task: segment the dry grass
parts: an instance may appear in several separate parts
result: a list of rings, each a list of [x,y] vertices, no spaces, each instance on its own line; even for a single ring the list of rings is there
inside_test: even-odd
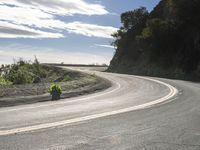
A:
[[[48,78],[43,81],[43,82],[35,84],[15,85],[9,85],[1,86],[0,89],[0,98],[10,97],[25,96],[30,96],[41,95],[47,93],[49,93],[49,88],[52,82],[54,81],[59,84],[61,85],[63,91],[66,92],[71,91],[75,89],[81,88],[89,85],[93,85],[97,83],[98,82],[96,77],[92,75],[84,74],[79,72],[67,70],[65,70],[58,68],[54,69],[55,73],[52,72],[52,75]],[[67,80],[65,76],[66,74],[68,75],[67,78]]]

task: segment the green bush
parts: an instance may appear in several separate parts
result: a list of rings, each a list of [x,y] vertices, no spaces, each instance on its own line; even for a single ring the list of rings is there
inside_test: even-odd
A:
[[[52,96],[52,100],[59,100],[60,98],[61,92],[62,94],[62,89],[60,85],[55,84],[51,84],[50,89],[50,93]]]
[[[9,69],[7,66],[7,70],[3,76],[5,79],[13,83],[14,84],[25,84],[36,83],[40,82],[42,78],[46,78],[48,73],[48,72],[45,67],[40,64],[37,59],[36,57],[35,60],[32,64],[30,61],[25,61],[22,59],[20,59],[16,62],[10,66],[9,65]]]
[[[62,89],[60,85],[56,84],[51,84],[50,88],[50,92],[51,94],[56,91],[57,92],[60,94],[62,93]]]
[[[13,72],[13,74],[11,74],[10,78],[11,80],[9,81],[11,81],[15,84],[29,84],[33,82],[33,77],[34,75],[30,72],[28,71],[26,67],[20,67],[18,70]]]
[[[40,64],[36,57],[34,61],[35,62],[28,61],[22,60],[24,59],[19,59],[19,60],[14,62],[14,64],[7,66],[9,65],[4,66],[3,64],[1,68],[0,69],[0,74],[4,79],[13,83],[14,84],[28,84],[46,82],[65,82],[71,80],[71,76],[73,78],[75,77],[67,72],[67,73],[56,67],[44,65]]]
[[[10,85],[12,84],[13,83],[5,79],[1,76],[0,77],[0,86],[9,85]]]

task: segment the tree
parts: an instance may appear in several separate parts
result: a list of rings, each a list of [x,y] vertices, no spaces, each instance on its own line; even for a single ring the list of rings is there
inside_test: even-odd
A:
[[[129,55],[134,57],[135,58],[139,56],[140,54],[140,49],[136,49],[137,45],[137,43],[135,40],[135,39],[142,31],[142,30],[145,26],[145,24],[149,14],[146,8],[145,7],[141,7],[137,9],[134,9],[136,10],[126,12],[121,15],[121,20],[122,26],[117,32],[112,35],[114,38],[114,40],[112,44],[117,50],[115,55]],[[127,51],[130,49],[132,49],[132,51]]]
[[[149,14],[146,8],[144,7],[140,7],[140,8],[133,10],[135,11],[130,11],[126,12],[121,15],[121,23],[123,24],[123,28],[126,30],[132,29],[132,28],[136,29],[137,25],[141,24],[148,16]]]
[[[1,66],[2,69],[5,67],[3,63]]]
[[[148,20],[146,28],[144,28],[142,34],[141,38],[143,38],[143,43],[146,43],[147,46],[145,48],[148,53],[150,60],[154,62],[162,64],[166,66],[169,66],[170,63],[172,63],[174,55],[175,53],[176,55],[176,46],[178,42],[176,23],[174,21],[166,19],[166,20],[155,18],[157,19],[154,19]]]
[[[198,28],[200,27],[200,21],[199,23],[200,17],[200,8],[199,10],[200,6],[200,1],[198,0],[174,0],[175,7],[177,11],[176,10],[177,14],[177,17],[181,23],[184,23],[186,25],[191,26]]]

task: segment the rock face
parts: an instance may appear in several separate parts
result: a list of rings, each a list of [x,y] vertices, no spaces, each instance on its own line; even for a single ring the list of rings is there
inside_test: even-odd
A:
[[[121,17],[122,24],[125,21],[129,22],[129,26],[132,20],[128,19],[127,18],[131,18],[138,17],[137,20],[142,19],[135,26],[135,24],[127,29],[124,25],[114,36],[115,40],[113,43],[116,47],[116,52],[109,66],[108,71],[141,75],[146,75],[164,77],[184,79],[195,80],[200,80],[200,8],[200,0],[161,0],[159,4],[155,7],[153,11],[149,13],[147,17],[144,17],[144,12],[138,11],[138,10],[127,13],[122,14],[123,18],[126,14],[127,15],[126,21]],[[129,17],[132,15],[133,17]]]

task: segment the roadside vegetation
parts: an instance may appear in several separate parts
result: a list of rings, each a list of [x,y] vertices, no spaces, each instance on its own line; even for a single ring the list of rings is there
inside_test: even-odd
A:
[[[14,85],[29,84],[47,82],[51,82],[68,81],[71,79],[69,75],[65,72],[62,72],[54,67],[51,67],[40,64],[36,57],[34,61],[35,62],[27,61],[20,59],[14,63],[10,65],[2,65],[0,69],[0,85]]]
[[[61,94],[62,91],[67,92],[86,87],[87,86],[91,86],[97,84],[99,81],[95,75],[91,75],[75,71],[64,69],[57,67],[54,66],[56,65],[46,65],[40,64],[36,57],[33,62],[20,59],[12,64],[10,65],[2,65],[0,69],[0,98],[10,97],[25,96],[33,96],[45,94],[51,94],[53,93],[53,89],[60,91],[57,93]],[[62,86],[62,90],[61,92],[61,88]]]
[[[7,85],[11,85],[13,83],[7,80],[1,76],[0,77],[0,85],[4,85],[3,86]]]
[[[62,95],[62,89],[60,85],[56,84],[51,84],[50,89],[50,93],[52,96],[52,100],[59,100],[60,98],[61,93]]]
[[[121,18],[122,27],[117,32],[113,34],[114,39],[113,44],[116,48],[116,52],[114,57],[111,62],[109,69],[111,71],[126,73],[130,73],[142,75],[148,75],[177,78],[186,79],[200,79],[200,8],[200,0],[161,0],[152,12],[148,12],[146,8],[142,7],[137,9],[122,13]]]

